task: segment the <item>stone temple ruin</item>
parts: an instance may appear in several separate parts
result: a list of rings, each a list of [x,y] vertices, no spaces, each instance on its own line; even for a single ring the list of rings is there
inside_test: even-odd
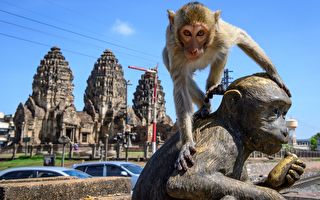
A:
[[[62,135],[66,135],[75,140],[80,121],[73,103],[74,100],[73,91],[74,86],[72,82],[73,78],[72,72],[67,61],[61,53],[59,48],[53,47],[41,61],[33,80],[32,88],[33,92],[24,105],[21,102],[15,113],[14,122],[16,129],[16,142],[28,141],[34,144],[49,142],[57,143],[58,138]]]
[[[128,123],[137,134],[139,139],[145,140],[147,136],[147,127],[150,127],[152,112],[148,112],[152,106],[151,100],[152,94],[147,92],[148,88],[153,88],[153,79],[147,74],[142,75],[141,79],[134,95],[134,104],[133,109],[127,106],[127,87],[122,68],[115,56],[110,50],[106,50],[96,62],[90,75],[87,81],[87,86],[84,96],[84,107],[83,111],[76,111],[74,104],[73,87],[73,75],[68,63],[65,59],[58,47],[52,47],[40,62],[32,84],[32,94],[24,104],[20,103],[15,113],[14,122],[16,129],[15,142],[18,143],[28,142],[34,145],[50,143],[56,144],[60,136],[65,135],[69,137],[72,142],[82,144],[96,144],[100,141],[105,141],[106,136],[110,137],[108,142],[112,142],[116,134],[125,131],[126,117],[128,115]],[[160,133],[164,128],[167,130],[171,129],[173,124],[170,118],[165,114],[165,103],[163,90],[158,80],[158,104],[157,108],[158,112],[157,119],[159,123],[157,127]]]
[[[154,80],[154,74],[148,72],[144,73],[146,74],[141,75],[141,78],[134,94],[133,105],[133,109],[136,115],[142,123],[138,126],[146,127],[141,130],[145,130],[139,134],[140,138],[139,139],[143,141],[151,141],[152,135],[152,122],[154,113],[153,91],[155,78]],[[157,100],[156,104],[157,120],[157,131],[162,140],[166,139],[168,137],[167,133],[170,132],[173,126],[173,123],[170,117],[166,115],[165,100],[165,94],[161,85],[161,81],[157,79]]]
[[[108,134],[110,138],[115,137],[115,134],[123,131],[125,123],[126,109],[126,81],[124,77],[122,66],[118,62],[114,55],[110,50],[106,50],[97,61],[87,81],[87,87],[85,91],[84,100],[85,105],[84,109],[84,113],[90,115],[92,120],[94,123],[94,132],[98,133],[95,139],[95,143],[97,143],[99,138],[103,138]]]

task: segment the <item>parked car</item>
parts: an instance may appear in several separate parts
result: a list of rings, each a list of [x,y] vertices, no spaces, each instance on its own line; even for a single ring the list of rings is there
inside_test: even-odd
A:
[[[20,167],[10,168],[0,171],[0,180],[20,179],[33,178],[55,177],[60,176],[72,176],[80,178],[88,178],[92,177],[92,176],[81,171],[70,168],[63,167],[43,166],[38,166],[40,167],[35,166],[31,166],[29,167]]]
[[[132,188],[133,188],[143,168],[140,166],[136,164],[130,162],[110,161],[101,161],[99,162],[86,162],[79,164],[75,164],[74,163],[73,168],[84,172],[93,176],[122,176],[129,177],[131,178],[131,182]]]

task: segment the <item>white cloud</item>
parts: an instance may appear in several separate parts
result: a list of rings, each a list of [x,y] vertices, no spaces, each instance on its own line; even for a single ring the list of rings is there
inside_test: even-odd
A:
[[[118,19],[117,18],[113,26],[112,27],[112,31],[121,35],[126,36],[132,35],[135,31],[127,22],[124,22]]]

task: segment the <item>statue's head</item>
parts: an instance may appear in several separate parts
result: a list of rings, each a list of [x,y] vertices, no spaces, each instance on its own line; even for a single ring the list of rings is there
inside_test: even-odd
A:
[[[223,115],[228,117],[223,117],[227,120],[233,120],[229,123],[236,125],[241,132],[244,143],[246,147],[253,151],[260,151],[269,154],[277,153],[281,148],[283,144],[287,143],[289,139],[289,135],[285,120],[285,116],[291,105],[291,101],[285,91],[283,90],[265,74],[255,74],[253,75],[241,78],[233,82],[228,88],[224,95],[221,106],[218,112],[224,112]]]

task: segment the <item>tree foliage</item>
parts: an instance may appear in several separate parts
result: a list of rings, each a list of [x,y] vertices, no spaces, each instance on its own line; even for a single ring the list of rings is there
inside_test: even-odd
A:
[[[310,141],[311,145],[311,150],[317,150],[318,142],[319,137],[320,139],[320,132],[311,137]]]

